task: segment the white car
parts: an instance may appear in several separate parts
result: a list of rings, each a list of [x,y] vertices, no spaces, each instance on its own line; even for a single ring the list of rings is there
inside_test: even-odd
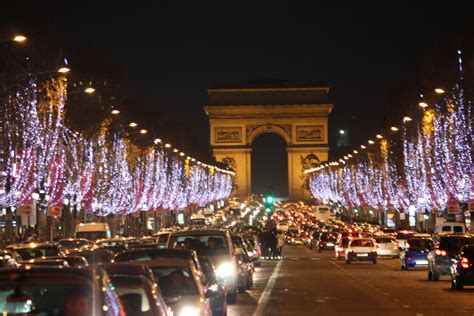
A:
[[[377,249],[374,240],[369,238],[355,238],[350,241],[348,248],[345,249],[345,255],[346,263],[350,265],[352,261],[372,261],[375,265],[377,262]]]
[[[388,236],[383,236],[375,238],[375,239],[377,251],[377,255],[380,256],[386,256],[391,257],[398,258],[400,254],[399,247],[394,237]]]

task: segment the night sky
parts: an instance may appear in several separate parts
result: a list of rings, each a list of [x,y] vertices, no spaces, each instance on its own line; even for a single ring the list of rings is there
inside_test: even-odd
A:
[[[208,121],[202,109],[207,101],[206,88],[215,84],[234,83],[264,79],[323,82],[331,88],[330,99],[335,105],[330,121],[331,144],[339,128],[349,128],[352,143],[356,146],[386,124],[389,101],[400,91],[408,91],[421,81],[423,65],[431,54],[443,45],[472,32],[473,10],[468,6],[469,1],[349,1],[345,3],[330,1],[128,1],[126,6],[116,1],[30,1],[18,1],[7,8],[3,3],[1,32],[7,35],[14,31],[23,32],[28,36],[61,42],[71,65],[103,64],[119,68],[125,72],[124,92],[132,102],[125,104],[140,119],[141,112],[146,120],[150,113],[159,113],[165,119],[187,128],[189,133],[196,138],[191,151],[204,156],[209,154],[208,140],[209,130]]]

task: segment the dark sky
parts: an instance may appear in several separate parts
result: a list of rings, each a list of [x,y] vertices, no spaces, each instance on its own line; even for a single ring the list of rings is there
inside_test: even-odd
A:
[[[75,64],[85,65],[88,61],[121,67],[126,70],[126,95],[138,102],[128,106],[138,113],[160,112],[187,127],[196,138],[197,151],[207,151],[209,126],[202,108],[207,102],[206,90],[208,86],[221,83],[235,83],[257,79],[272,78],[293,81],[322,81],[331,87],[331,101],[336,105],[330,120],[332,139],[338,129],[350,126],[352,143],[358,144],[384,125],[389,96],[417,82],[421,63],[429,52],[473,29],[474,11],[467,1],[262,1],[122,1],[90,1],[18,1],[2,11],[2,32],[24,31],[35,37],[56,40],[64,43],[64,52],[70,59],[72,69]],[[67,49],[75,44],[83,49]]]

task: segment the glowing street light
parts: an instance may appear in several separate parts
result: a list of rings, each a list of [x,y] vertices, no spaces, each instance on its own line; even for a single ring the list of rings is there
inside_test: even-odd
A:
[[[381,139],[383,138],[383,136],[379,134],[378,135],[377,133],[376,138]]]
[[[184,152],[180,152],[180,156],[182,157],[186,155],[185,154]]]
[[[339,133],[342,135],[346,134],[345,133],[345,131],[341,129],[340,131],[339,129]]]
[[[155,142],[153,143],[158,144],[162,142],[162,140],[158,138],[153,141]]]
[[[84,92],[90,94],[94,93],[95,92],[95,88],[91,87],[89,87],[85,89]]]
[[[111,111],[111,114],[116,115],[120,114],[120,111],[116,109],[115,109]]]
[[[354,155],[355,154],[358,154],[358,151],[357,150],[353,150]]]
[[[444,94],[445,92],[445,90],[441,88],[436,88],[435,91],[437,94]]]
[[[146,134],[147,132],[147,130],[145,129],[141,129],[140,132],[140,134]]]
[[[174,150],[173,148],[173,152],[177,153],[179,150],[175,148]]]
[[[359,146],[362,148],[360,149],[366,149],[366,146],[364,145]]]
[[[373,144],[374,144],[376,143],[372,140],[369,140],[368,143],[372,145]]]
[[[350,158],[354,157],[350,154],[346,155]]]
[[[64,74],[70,72],[71,69],[67,67],[62,67],[58,69],[58,73],[60,73]]]
[[[419,102],[418,105],[423,108],[429,107],[427,106],[429,105],[425,102]]]
[[[135,122],[131,122],[130,124],[129,122],[129,127],[135,127],[139,125]]]
[[[412,119],[410,117],[406,116],[403,118],[403,121],[404,123],[412,121]]]
[[[167,143],[166,145],[165,143],[165,148],[170,148],[171,146],[171,144]]]
[[[392,125],[391,130],[395,132],[399,130],[397,127],[393,126]]]
[[[28,39],[25,36],[21,35],[17,35],[13,37],[13,41],[16,42],[17,42],[21,43],[26,41]]]

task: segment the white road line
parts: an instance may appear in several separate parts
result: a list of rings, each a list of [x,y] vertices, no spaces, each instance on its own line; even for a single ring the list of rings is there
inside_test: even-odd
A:
[[[336,263],[332,261],[330,261],[330,263],[339,269],[342,269],[342,267]]]
[[[266,287],[259,300],[258,303],[257,307],[253,315],[255,316],[259,316],[263,314],[265,308],[271,294],[279,272],[283,261],[279,261],[276,266],[268,282]]]

